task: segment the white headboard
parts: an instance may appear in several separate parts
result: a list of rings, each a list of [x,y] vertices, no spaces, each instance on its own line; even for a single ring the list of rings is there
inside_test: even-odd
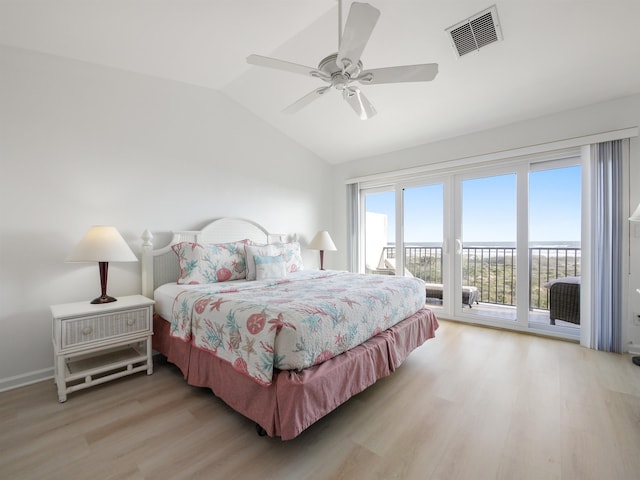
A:
[[[249,239],[257,243],[286,242],[287,236],[283,234],[271,234],[261,226],[254,222],[245,219],[224,217],[213,221],[198,231],[175,231],[169,244],[154,251],[153,242],[153,236],[147,229],[142,236],[142,253],[141,257],[142,273],[142,294],[153,299],[153,291],[160,285],[176,281],[179,275],[179,267],[177,257],[170,247],[175,244],[186,241],[200,243],[223,243]]]

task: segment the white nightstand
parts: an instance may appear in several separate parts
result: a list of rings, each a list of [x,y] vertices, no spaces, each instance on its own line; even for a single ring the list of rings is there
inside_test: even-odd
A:
[[[54,349],[55,377],[60,402],[66,401],[67,394],[121,377],[146,370],[148,375],[153,373],[151,338],[153,334],[152,323],[153,307],[154,301],[141,295],[119,297],[116,302],[104,304],[90,304],[88,301],[50,306],[53,317],[53,330],[52,337]]]

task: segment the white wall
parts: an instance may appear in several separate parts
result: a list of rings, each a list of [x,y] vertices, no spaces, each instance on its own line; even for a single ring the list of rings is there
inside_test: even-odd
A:
[[[53,358],[49,304],[88,300],[100,294],[97,265],[65,264],[64,259],[92,224],[115,225],[136,253],[140,249],[139,235],[148,227],[153,233],[179,229],[197,229],[215,217],[234,216],[254,220],[273,232],[297,234],[303,246],[318,230],[331,228],[332,210],[324,205],[331,188],[331,166],[268,125],[219,92],[71,60],[0,46],[0,328],[0,388],[52,374]],[[109,293],[115,296],[140,292],[139,264],[111,264],[109,271]],[[305,265],[318,268],[318,252],[304,252]]]
[[[334,169],[335,194],[334,239],[337,245],[346,244],[346,192],[345,181],[348,179],[426,165],[510,150],[545,143],[632,127],[640,126],[640,94],[545,117],[480,132],[374,157],[354,161],[338,166]],[[628,311],[640,313],[640,296],[634,290],[640,287],[640,228],[634,236],[633,229],[630,240],[630,255],[629,290],[626,294]],[[633,210],[640,200],[640,141],[637,137],[630,140],[630,203]],[[640,326],[632,324],[632,314],[623,320],[623,338],[626,348],[640,353]],[[346,249],[339,249],[334,260],[339,268],[347,268]]]

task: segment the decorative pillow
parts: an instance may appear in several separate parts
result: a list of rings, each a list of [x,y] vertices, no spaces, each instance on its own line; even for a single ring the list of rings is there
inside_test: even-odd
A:
[[[287,275],[284,257],[282,255],[266,256],[255,255],[254,258],[256,269],[256,279],[259,280],[274,279],[283,278]]]
[[[254,258],[256,256],[271,256],[278,255],[282,252],[273,245],[245,245],[246,267],[246,280],[256,280],[256,264]]]
[[[219,244],[208,244],[204,245],[190,242],[183,242],[173,245],[172,249],[178,257],[180,270],[177,284],[196,284],[213,283],[246,278],[246,263],[244,247],[249,241],[244,239],[243,241]]]
[[[301,253],[301,250],[299,242],[290,242],[288,243],[273,243],[274,246],[281,249],[283,256],[285,260],[287,272],[294,272],[299,271],[304,269]]]

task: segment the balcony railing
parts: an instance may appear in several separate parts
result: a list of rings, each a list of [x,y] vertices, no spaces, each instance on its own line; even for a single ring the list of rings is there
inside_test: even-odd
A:
[[[479,291],[478,301],[484,303],[515,306],[516,297],[516,249],[512,247],[488,246],[467,246],[462,249],[462,277],[464,285],[475,286]],[[545,283],[558,278],[580,275],[581,249],[572,247],[529,247],[529,308],[548,310],[548,290],[543,287]],[[429,283],[442,283],[442,247],[405,246],[405,268],[414,276],[422,279]],[[389,246],[383,248],[383,258],[395,258],[395,247]]]

